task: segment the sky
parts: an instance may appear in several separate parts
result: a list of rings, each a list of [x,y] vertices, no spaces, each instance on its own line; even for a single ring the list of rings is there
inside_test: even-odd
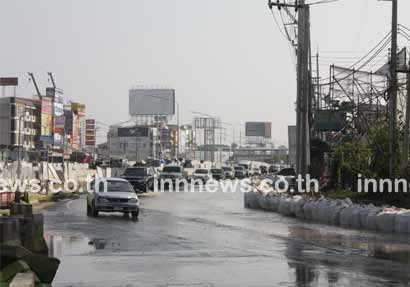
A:
[[[50,84],[47,79],[47,72],[53,72],[57,87],[62,88],[67,99],[87,104],[87,116],[103,123],[114,124],[128,119],[128,90],[134,85],[176,88],[176,97],[181,107],[181,123],[192,123],[192,110],[220,117],[222,121],[237,125],[237,131],[244,128],[245,121],[263,121],[272,122],[272,138],[277,145],[287,143],[287,126],[295,123],[296,72],[294,56],[287,41],[276,26],[266,0],[115,0],[43,0],[29,1],[17,0],[9,1],[1,0],[0,19],[0,76],[18,76],[20,80],[17,92],[19,96],[30,97],[36,92],[26,73],[33,72],[42,91]],[[391,16],[391,3],[374,0],[341,0],[334,3],[311,6],[311,32],[312,51],[324,56],[320,66],[321,76],[326,77],[329,63],[341,61],[343,65],[365,54],[390,30]],[[410,7],[410,1],[399,0],[399,23],[410,28],[410,17],[406,17]],[[399,44],[410,46],[408,42],[400,40]]]

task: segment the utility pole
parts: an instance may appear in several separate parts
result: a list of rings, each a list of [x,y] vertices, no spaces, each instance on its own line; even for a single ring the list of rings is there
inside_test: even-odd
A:
[[[402,167],[403,171],[403,175],[406,175],[407,165],[408,167],[409,151],[409,136],[410,130],[409,132],[410,126],[410,61],[409,61],[406,73],[407,73],[407,93],[406,104],[405,125],[404,137],[403,150],[403,162]]]
[[[271,10],[275,5],[279,10],[284,7],[297,9],[298,13],[297,23],[298,27],[297,44],[297,89],[296,112],[297,140],[297,149],[296,154],[297,158],[296,167],[296,173],[304,177],[308,171],[308,166],[310,158],[310,143],[309,112],[311,95],[310,70],[310,26],[310,6],[303,0],[296,0],[294,4],[275,2],[269,0],[269,7]]]
[[[389,107],[389,175],[391,179],[396,178],[397,152],[397,142],[396,138],[397,118],[397,44],[398,22],[398,5],[397,0],[392,0],[392,34],[390,70],[391,76],[390,90]]]
[[[16,111],[18,114],[18,120],[19,118],[18,124],[19,122],[18,131],[18,156],[17,175],[17,180],[21,182],[22,182],[21,173],[22,168],[21,163],[21,153],[22,139],[21,135],[22,131],[22,117],[23,119],[22,110],[18,111],[18,107],[16,104]],[[20,203],[21,199],[21,195],[20,184],[18,184],[17,187],[18,187],[16,193],[15,197],[15,201],[16,203]],[[25,114],[25,110],[23,113]]]

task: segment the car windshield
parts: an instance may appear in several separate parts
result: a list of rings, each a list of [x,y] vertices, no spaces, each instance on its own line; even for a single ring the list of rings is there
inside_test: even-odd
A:
[[[211,173],[218,174],[222,173],[222,170],[220,169],[211,169]]]
[[[222,169],[225,171],[231,171],[231,168],[229,167],[223,167]]]
[[[208,174],[208,170],[204,169],[198,169],[194,172],[197,174]]]
[[[192,161],[185,161],[183,166],[185,167],[183,168],[193,168],[193,166]]]
[[[104,181],[99,183],[100,185],[99,191],[104,193],[105,189],[107,192],[134,192],[133,188],[128,182],[124,181],[115,181],[109,180],[111,181]]]
[[[181,167],[177,166],[167,166],[163,168],[163,172],[170,173],[180,173],[181,171]]]
[[[244,169],[244,167],[240,166],[235,167],[235,170],[238,171],[243,171]]]
[[[143,176],[147,175],[147,169],[145,168],[127,168],[124,173],[125,176]]]
[[[296,173],[294,169],[292,168],[286,168],[282,170],[278,173],[278,175],[283,176],[296,176]]]

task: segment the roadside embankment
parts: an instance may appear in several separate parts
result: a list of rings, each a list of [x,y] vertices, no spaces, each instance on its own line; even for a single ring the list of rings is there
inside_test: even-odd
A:
[[[380,231],[394,233],[410,234],[410,210],[391,207],[377,207],[371,204],[366,205],[354,204],[349,198],[343,199],[328,199],[322,196],[320,199],[299,195],[279,194],[271,191],[267,192],[259,190],[248,192],[244,196],[245,207],[253,209],[260,209],[279,213],[285,216],[298,218],[298,219],[348,228]]]

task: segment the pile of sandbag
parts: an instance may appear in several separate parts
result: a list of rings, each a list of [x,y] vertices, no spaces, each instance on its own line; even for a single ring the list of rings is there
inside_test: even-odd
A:
[[[320,199],[308,198],[300,195],[292,196],[280,195],[273,192],[266,192],[259,190],[258,191],[245,193],[245,207],[256,209],[261,209],[273,212],[277,212],[283,215],[320,223],[350,228],[388,232],[403,233],[410,233],[410,210],[384,207],[386,208],[375,207],[373,204],[365,205],[355,204],[348,198],[342,200],[338,199],[334,200],[328,199],[322,196]]]

